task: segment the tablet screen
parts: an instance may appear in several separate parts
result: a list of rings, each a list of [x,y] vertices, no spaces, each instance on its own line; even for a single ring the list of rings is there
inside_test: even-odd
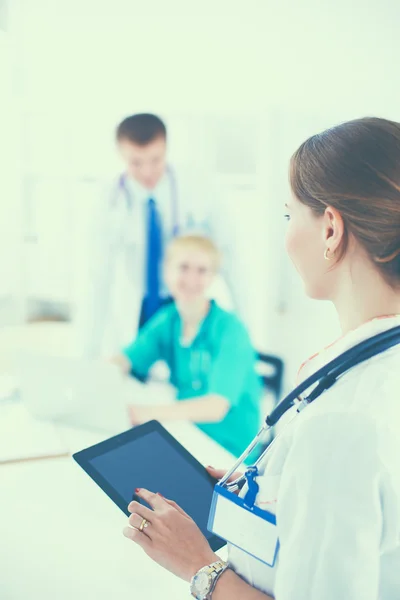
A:
[[[158,423],[151,422],[145,426],[127,432],[73,456],[88,473],[117,504],[128,515],[127,506],[133,499],[142,502],[135,494],[135,488],[145,488],[153,492],[158,492],[167,498],[173,500],[190,515],[210,542],[218,540],[220,544],[211,544],[214,550],[222,546],[222,542],[207,530],[208,518],[215,482],[201,465]],[[142,428],[143,434],[138,434]]]

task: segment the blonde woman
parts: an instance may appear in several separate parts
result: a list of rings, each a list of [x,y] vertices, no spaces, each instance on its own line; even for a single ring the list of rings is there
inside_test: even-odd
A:
[[[257,432],[260,422],[261,384],[255,370],[255,354],[247,331],[237,316],[220,308],[215,301],[209,300],[207,293],[219,269],[220,257],[217,248],[209,238],[198,236],[182,236],[174,239],[167,249],[165,263],[165,280],[174,302],[159,310],[142,329],[132,344],[125,348],[122,354],[114,359],[126,373],[131,373],[141,380],[145,380],[152,365],[160,360],[166,361],[170,371],[170,379],[177,391],[175,404],[163,406],[157,405],[131,406],[131,423],[138,424],[153,419],[164,420],[186,420],[194,422],[198,427],[237,457]]]

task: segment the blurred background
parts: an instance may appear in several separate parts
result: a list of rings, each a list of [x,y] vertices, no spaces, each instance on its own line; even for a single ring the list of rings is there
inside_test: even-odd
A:
[[[33,419],[19,399],[13,375],[18,356],[25,350],[57,356],[72,355],[82,299],[87,288],[89,241],[94,212],[109,182],[125,170],[115,145],[115,127],[124,117],[140,112],[155,112],[165,121],[168,132],[168,159],[180,173],[192,167],[211,178],[221,219],[232,232],[228,258],[244,300],[240,315],[249,328],[254,348],[284,361],[284,391],[293,385],[300,363],[341,334],[332,306],[308,299],[296,271],[284,254],[285,203],[289,197],[288,168],[290,157],[305,138],[345,120],[370,115],[400,120],[400,0],[351,0],[203,0],[199,2],[175,0],[0,0],[0,475],[2,489],[0,517],[0,600],[80,598],[102,600],[135,595],[148,598],[188,598],[187,585],[151,563],[120,535],[126,518],[75,464],[69,454],[98,442],[106,435]],[[188,422],[169,429],[202,464],[228,468],[233,456]],[[47,400],[49,412],[74,398],[69,385],[58,385],[56,371],[45,365],[39,373],[28,361],[37,393],[33,400]],[[99,415],[97,393],[88,393],[90,417]],[[113,410],[117,394],[100,389]]]
[[[284,255],[284,204],[288,196],[287,168],[290,155],[307,136],[347,119],[371,114],[400,120],[400,80],[396,72],[400,61],[399,10],[398,0],[383,0],[378,3],[306,0],[297,2],[203,0],[200,5],[183,1],[91,0],[0,0],[0,154],[2,167],[0,181],[0,336],[3,365],[15,341],[10,332],[30,321],[63,320],[63,336],[71,329],[84,275],[85,244],[93,206],[105,182],[123,170],[114,145],[114,127],[126,115],[142,111],[158,113],[167,123],[169,138],[169,160],[177,166],[194,165],[208,171],[218,189],[218,200],[230,214],[236,242],[232,259],[238,263],[247,298],[244,316],[256,347],[285,359],[287,385],[292,382],[300,361],[338,335],[338,327],[331,306],[306,299],[300,280]]]

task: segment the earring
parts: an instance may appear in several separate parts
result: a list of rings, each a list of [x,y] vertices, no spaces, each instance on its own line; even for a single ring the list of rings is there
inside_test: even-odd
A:
[[[324,252],[324,259],[328,261],[329,261],[332,259],[328,257],[329,248],[326,248]]]

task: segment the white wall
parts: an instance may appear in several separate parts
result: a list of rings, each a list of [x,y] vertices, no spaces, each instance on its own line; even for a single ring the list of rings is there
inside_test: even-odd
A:
[[[19,133],[17,116],[18,112],[13,93],[12,48],[8,33],[0,30],[0,97],[1,101],[0,120],[0,238],[0,301],[3,309],[6,301],[8,318],[15,318],[15,314],[10,315],[8,311],[8,300],[15,296],[20,283],[19,262],[17,258],[19,250],[18,241],[22,235],[21,226],[20,201],[21,195],[18,145]],[[5,12],[0,14],[1,18],[5,17]],[[6,24],[2,20],[0,24]],[[0,316],[2,322],[4,317]]]
[[[397,0],[384,0],[378,4],[366,6],[364,1],[356,0],[349,5],[343,0],[334,2],[309,0],[303,2],[254,0],[246,3],[204,0],[198,8],[180,0],[142,2],[138,0],[115,0],[111,2],[96,2],[92,0],[73,0],[67,3],[59,0],[20,0],[21,32],[25,37],[26,58],[31,65],[28,86],[31,97],[42,108],[59,102],[64,108],[101,109],[113,102],[113,108],[121,114],[132,111],[132,104],[153,110],[232,111],[265,108],[266,101],[284,103],[287,107],[304,109],[385,110],[395,107],[398,85],[393,71],[399,57],[398,27],[399,7]]]

